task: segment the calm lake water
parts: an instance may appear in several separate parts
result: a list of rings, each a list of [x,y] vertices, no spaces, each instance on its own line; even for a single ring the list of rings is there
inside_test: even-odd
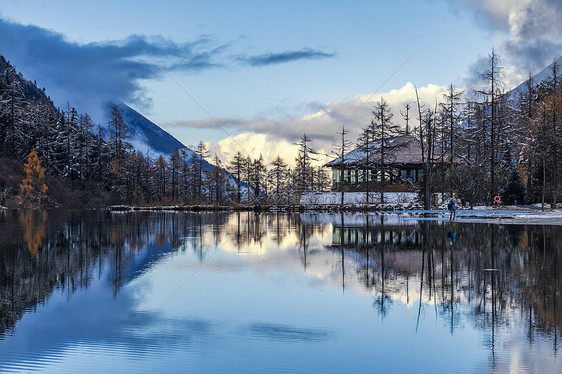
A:
[[[341,373],[402,372],[407,373],[562,372],[559,343],[562,320],[562,227],[457,223],[413,219],[405,215],[201,213],[20,212],[0,211],[0,372],[137,373]]]

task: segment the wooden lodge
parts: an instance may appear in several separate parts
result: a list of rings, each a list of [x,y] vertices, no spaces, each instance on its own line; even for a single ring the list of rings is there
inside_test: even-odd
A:
[[[387,142],[385,149],[384,163],[381,162],[380,142],[373,142],[356,149],[342,156],[323,165],[332,169],[332,191],[339,191],[343,188],[347,191],[366,191],[368,183],[370,191],[377,191],[381,185],[381,176],[384,175],[385,184],[385,191],[400,192],[414,192],[420,189],[424,178],[421,145],[418,139],[410,135],[403,135],[390,138]],[[434,168],[441,169],[441,165],[434,164]],[[442,158],[446,161],[450,159],[448,155]],[[343,168],[343,179],[341,172]]]

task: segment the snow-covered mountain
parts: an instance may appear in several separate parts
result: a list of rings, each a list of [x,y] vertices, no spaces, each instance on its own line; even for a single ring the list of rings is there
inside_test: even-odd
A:
[[[532,76],[533,81],[534,85],[536,85],[544,80],[551,79],[552,73],[553,62],[542,70]],[[510,91],[509,95],[511,99],[516,99],[521,93],[525,92],[528,79],[527,79]],[[559,66],[559,73],[562,77],[562,55],[555,60]]]
[[[170,134],[124,103],[118,103],[106,102],[104,105],[104,119],[102,126],[107,127],[107,123],[111,118],[111,112],[113,105],[116,105],[120,111],[124,121],[127,126],[130,137],[127,141],[132,144],[135,150],[151,157],[157,156],[161,154],[165,156],[169,156],[173,153],[174,149],[186,149],[189,155],[195,154],[178,140]]]

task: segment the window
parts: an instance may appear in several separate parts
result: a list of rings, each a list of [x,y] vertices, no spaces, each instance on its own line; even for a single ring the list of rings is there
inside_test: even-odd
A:
[[[337,169],[332,169],[332,184],[335,186],[337,186],[341,184],[341,170]]]

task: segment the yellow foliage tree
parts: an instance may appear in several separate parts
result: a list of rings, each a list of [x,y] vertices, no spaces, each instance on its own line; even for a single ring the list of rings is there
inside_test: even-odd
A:
[[[45,168],[41,166],[39,158],[35,149],[33,149],[28,156],[28,161],[24,166],[25,177],[20,185],[20,192],[22,200],[22,205],[28,207],[36,207],[40,206],[42,201],[46,198],[46,193],[48,188],[43,181],[45,176]]]

